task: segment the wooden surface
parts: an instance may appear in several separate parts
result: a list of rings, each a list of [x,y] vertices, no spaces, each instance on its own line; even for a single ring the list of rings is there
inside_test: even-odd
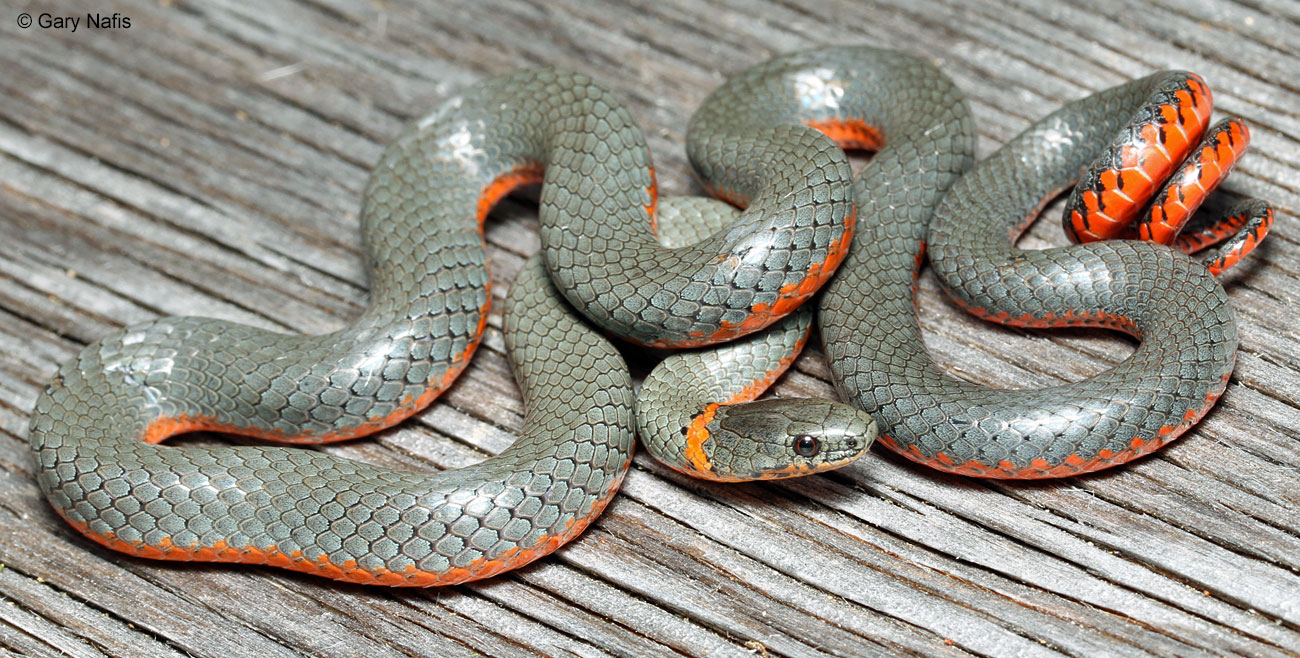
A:
[[[1283,0],[1150,0],[1135,11],[1108,1],[1084,11],[1046,0],[807,4],[779,0],[655,1],[595,8],[577,0],[410,7],[389,3],[115,2],[130,29],[89,30],[81,6],[16,2],[0,12],[0,560],[0,648],[19,655],[276,656],[752,655],[1277,656],[1300,654],[1300,349],[1295,300],[1300,296],[1300,86],[1300,4]],[[941,475],[878,450],[848,470],[785,484],[724,486],[684,480],[639,455],[618,499],[584,537],[537,565],[479,584],[426,591],[395,591],[344,585],[269,568],[166,564],[126,558],[91,544],[54,516],[34,484],[24,436],[35,397],[59,365],[87,342],[128,323],[168,314],[204,314],[297,333],[340,328],[363,308],[367,288],[357,234],[357,208],[368,169],[401,126],[462,85],[521,66],[557,65],[585,71],[615,88],[647,131],[666,192],[695,192],[680,146],[689,113],[725,75],[792,48],[869,42],[935,58],[969,95],[980,127],[982,155],[1062,102],[1161,68],[1194,69],[1210,81],[1219,111],[1248,118],[1255,141],[1227,188],[1268,198],[1280,208],[1274,232],[1261,252],[1225,280],[1243,330],[1236,374],[1217,408],[1195,429],[1156,456],[1103,474],[1047,483],[998,483]],[[423,469],[458,467],[502,450],[521,425],[521,405],[501,353],[500,318],[494,312],[484,350],[449,394],[400,428],[325,450],[376,463]],[[946,365],[970,380],[1002,387],[1040,386],[1098,373],[1129,353],[1132,342],[1094,331],[1038,332],[990,327],[961,313],[925,275],[921,305],[927,344]],[[495,277],[508,282],[537,243],[532,205],[507,201],[487,230]],[[812,352],[776,388],[781,395],[833,395],[822,356]],[[19,12],[83,16],[77,32],[16,27]],[[1063,243],[1053,213],[1026,244]]]

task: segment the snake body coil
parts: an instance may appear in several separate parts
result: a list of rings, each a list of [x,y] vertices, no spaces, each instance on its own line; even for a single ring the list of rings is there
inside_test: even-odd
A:
[[[686,413],[655,404],[684,389],[678,365],[665,371],[661,396],[641,405],[671,440],[679,423],[688,471],[726,455],[744,475],[790,475],[820,468],[812,459],[784,471],[772,456],[805,458],[806,438],[856,436],[851,450],[817,458],[849,461],[864,450],[878,423],[890,447],[941,469],[1007,478],[1062,475],[1103,467],[1152,450],[1193,423],[1221,392],[1232,366],[1237,334],[1223,290],[1204,267],[1164,247],[1119,241],[1024,253],[1007,244],[1044,196],[1077,176],[1134,113],[1159,112],[1190,80],[1182,74],[1155,75],[1063,108],[958,181],[973,161],[973,131],[967,107],[952,82],[922,60],[867,48],[831,48],[783,56],[739,75],[717,90],[691,122],[689,155],[711,189],[747,208],[733,225],[692,247],[671,249],[658,244],[652,225],[659,196],[642,135],[610,93],[579,74],[541,69],[494,78],[449,100],[405,131],[385,152],[367,187],[361,227],[371,268],[371,306],[350,328],[328,336],[285,336],[209,318],[165,318],[127,328],[88,346],[62,368],[37,403],[29,434],[40,485],[58,513],[94,540],[122,551],[155,558],[263,563],[358,582],[404,585],[448,584],[492,575],[543,556],[580,532],[604,508],[627,470],[633,440],[630,380],[618,352],[559,301],[562,294],[595,323],[632,340],[655,345],[700,345],[760,330],[800,304],[845,260],[817,307],[824,345],[840,392],[873,419],[823,402],[806,403],[801,418],[760,403],[751,417],[719,411],[716,403]],[[542,180],[542,258],[532,258],[510,291],[504,322],[512,361],[526,400],[525,431],[511,449],[470,468],[435,474],[402,473],[310,451],[271,447],[169,447],[156,444],[179,432],[213,428],[287,442],[316,443],[359,436],[399,421],[431,402],[464,368],[485,328],[489,282],[479,220],[515,185]],[[932,215],[929,243],[935,270],[964,304],[990,317],[1032,326],[1073,321],[1121,327],[1144,337],[1133,357],[1099,377],[1042,391],[990,391],[944,375],[925,354],[914,311],[914,283]],[[880,148],[853,190],[844,154],[811,125],[845,145]],[[733,439],[738,430],[777,438],[765,455]],[[772,342],[801,345],[808,317],[789,319],[795,333]],[[856,248],[848,253],[857,197]]]
[[[1011,244],[1049,197],[1081,177],[1090,165],[1108,167],[1107,156],[1154,119],[1157,130],[1184,130],[1186,112],[1162,112],[1200,81],[1186,72],[1164,72],[1110,89],[1068,105],[1034,125],[955,181],[973,146],[964,107],[937,92],[924,105],[949,107],[952,113],[912,125],[918,133],[884,127],[885,144],[901,137],[906,153],[921,153],[919,158],[875,158],[858,180],[859,223],[856,247],[822,297],[818,317],[835,383],[844,398],[877,416],[884,444],[909,458],[946,471],[986,477],[1021,478],[1059,477],[1105,468],[1151,452],[1181,434],[1207,411],[1225,388],[1237,347],[1236,325],[1223,288],[1205,266],[1172,249],[1146,242],[1108,241],[1035,251],[1016,250]],[[1100,326],[1124,330],[1142,339],[1135,352],[1115,368],[1085,380],[1039,390],[993,390],[953,378],[934,363],[924,348],[914,308],[914,278],[928,243],[931,264],[946,289],[968,310],[997,321],[1024,326]]]

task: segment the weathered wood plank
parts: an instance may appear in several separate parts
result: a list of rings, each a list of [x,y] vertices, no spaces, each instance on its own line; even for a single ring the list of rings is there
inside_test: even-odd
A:
[[[1300,9],[1279,0],[1155,0],[1140,9],[1109,0],[1077,7],[1035,0],[883,0],[869,6],[847,2],[634,0],[620,5],[514,0],[423,7],[322,1],[265,5],[121,2],[130,30],[59,32],[16,28],[12,16],[0,16],[0,267],[0,564],[0,648],[24,655],[749,655],[1047,655],[1300,655],[1300,335],[1294,326],[1300,287],[1300,111]],[[680,146],[689,113],[724,76],[776,53],[819,44],[863,42],[908,50],[938,60],[971,99],[983,154],[1060,103],[1158,68],[1187,68],[1207,77],[1221,112],[1242,114],[1253,125],[1253,147],[1226,189],[1269,198],[1281,209],[1272,238],[1248,266],[1224,279],[1241,323],[1242,349],[1232,382],[1216,410],[1184,438],[1152,458],[1103,474],[1050,483],[990,483],[937,474],[879,451],[845,472],[780,485],[727,487],[685,480],[639,456],[619,498],[584,537],[540,564],[487,582],[432,591],[389,591],[347,586],[268,569],[161,564],[119,556],[85,541],[50,512],[32,480],[25,439],[27,416],[45,380],[82,345],[120,326],[164,314],[212,315],[284,331],[321,333],[342,326],[364,306],[366,285],[355,221],[366,172],[401,125],[462,85],[521,66],[565,66],[595,75],[623,97],[647,133],[666,192],[696,192]],[[370,440],[324,448],[331,453],[401,468],[456,468],[504,449],[523,421],[493,312],[483,348],[455,388],[413,421]],[[1094,331],[1040,332],[991,327],[959,311],[925,275],[920,296],[926,343],[943,364],[972,381],[998,386],[1043,386],[1096,374],[1125,357],[1133,343]],[[495,279],[508,282],[538,244],[529,202],[507,202],[486,231]],[[822,357],[814,349],[776,386],[779,395],[834,395]],[[1030,247],[1064,242],[1050,220],[1023,239]],[[74,15],[102,7],[25,8]],[[628,353],[639,370],[649,359]]]

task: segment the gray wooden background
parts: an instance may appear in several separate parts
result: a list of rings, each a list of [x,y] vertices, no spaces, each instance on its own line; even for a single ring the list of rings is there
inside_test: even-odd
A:
[[[1141,4],[914,0],[820,3],[785,0],[653,0],[624,5],[509,0],[451,5],[309,0],[271,4],[142,0],[79,5],[8,2],[0,14],[0,649],[20,655],[261,656],[716,656],[1003,655],[1280,656],[1300,653],[1300,335],[1297,331],[1300,255],[1300,4],[1283,0],[1151,0]],[[1044,483],[999,483],[941,475],[878,450],[846,471],[784,484],[723,486],[685,480],[639,456],[616,502],[580,539],[538,565],[472,585],[415,592],[356,587],[265,568],[157,563],[120,556],[83,539],[52,514],[33,482],[25,440],[29,410],[56,366],[89,341],[123,325],[165,314],[204,314],[290,331],[319,333],[341,327],[364,307],[366,285],[357,233],[357,207],[368,169],[401,126],[459,87],[520,66],[558,65],[588,72],[617,90],[648,134],[665,192],[695,192],[680,146],[689,113],[725,75],[787,50],[841,42],[895,47],[933,58],[967,91],[977,116],[983,154],[1062,102],[1161,68],[1194,69],[1210,82],[1220,111],[1248,118],[1254,143],[1227,188],[1271,199],[1280,209],[1273,235],[1259,254],[1224,280],[1243,327],[1237,372],[1216,410],[1184,438],[1152,458],[1098,475]],[[501,353],[500,318],[494,313],[485,346],[455,388],[410,423],[327,451],[403,468],[452,469],[502,450],[522,422],[520,402]],[[927,344],[944,364],[968,379],[1001,387],[1040,386],[1099,373],[1131,351],[1133,342],[1098,331],[1010,331],[969,318],[941,295],[927,273],[920,302]],[[508,282],[537,243],[531,204],[507,201],[486,231],[496,279]],[[823,358],[813,350],[776,387],[781,395],[832,395]],[[23,11],[82,17],[78,31],[18,27]],[[129,29],[89,29],[87,10],[129,17]],[[1054,214],[1025,243],[1062,244]]]

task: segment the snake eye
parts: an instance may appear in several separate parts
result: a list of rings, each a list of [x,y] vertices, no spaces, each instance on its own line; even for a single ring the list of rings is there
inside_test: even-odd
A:
[[[814,437],[807,435],[803,435],[796,438],[794,445],[795,452],[802,457],[809,458],[815,456],[820,450],[820,442]]]

